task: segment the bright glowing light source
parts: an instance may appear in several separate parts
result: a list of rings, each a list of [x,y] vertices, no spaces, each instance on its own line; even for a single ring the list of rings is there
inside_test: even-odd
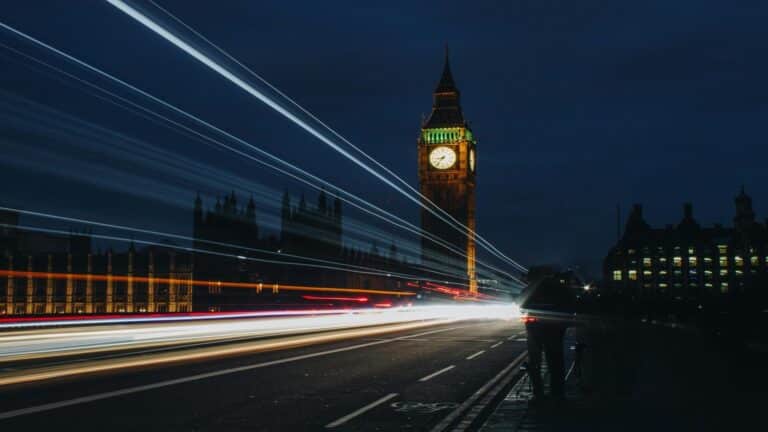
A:
[[[583,287],[584,291],[590,291],[592,288],[591,284],[585,284]]]
[[[53,358],[63,356],[98,353],[163,346],[183,345],[215,341],[232,342],[219,346],[205,346],[194,352],[186,350],[182,353],[166,352],[140,359],[128,356],[123,359],[95,360],[70,364],[63,363],[56,367],[38,371],[24,369],[3,374],[0,378],[0,386],[104,370],[109,370],[197,358],[204,358],[246,352],[299,346],[294,339],[279,339],[284,336],[300,337],[303,345],[398,330],[468,320],[511,319],[518,310],[515,304],[430,306],[394,308],[391,302],[380,302],[373,308],[316,312],[301,311],[268,312],[276,316],[257,318],[233,318],[200,322],[187,317],[188,322],[167,322],[157,317],[149,317],[139,324],[127,326],[120,320],[109,320],[107,325],[84,325],[65,327],[56,322],[45,323],[58,327],[41,330],[20,330],[0,337],[0,363]]]

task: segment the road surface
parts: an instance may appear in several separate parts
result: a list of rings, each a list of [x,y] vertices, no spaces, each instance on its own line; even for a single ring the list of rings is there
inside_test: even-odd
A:
[[[478,320],[456,322],[270,351],[201,359],[95,373],[28,383],[0,386],[0,428],[5,431],[67,430],[194,431],[229,430],[238,431],[339,430],[431,430],[525,351],[524,328],[515,320]]]

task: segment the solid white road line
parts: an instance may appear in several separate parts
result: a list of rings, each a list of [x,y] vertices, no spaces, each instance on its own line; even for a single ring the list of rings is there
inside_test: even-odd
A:
[[[495,348],[499,346],[504,342],[502,341],[500,341],[494,344],[495,345],[490,346],[491,350],[493,348]]]
[[[511,341],[515,339],[516,335],[511,335],[513,336],[510,336],[506,339],[510,341]]]
[[[354,418],[364,413],[389,400],[398,396],[398,393],[391,393],[357,410],[326,425],[325,428],[334,428],[341,425]]]
[[[520,364],[526,357],[528,352],[524,351],[507,366],[487,382],[457,408],[446,416],[438,425],[431,429],[431,432],[443,432],[478,400],[482,396],[487,392],[512,369]]]
[[[136,393],[225,375],[291,362],[369,347],[415,337],[458,329],[467,326],[457,326],[444,329],[433,330],[412,335],[372,342],[285,358],[267,362],[248,365],[168,380],[140,386],[130,387],[113,391],[86,396],[24,408],[4,412],[0,412],[0,420],[25,415],[42,412],[64,407]]]
[[[481,355],[485,352],[485,350],[481,350],[481,351],[475,353],[467,357],[466,356],[466,360],[471,360]]]
[[[426,376],[418,380],[420,382],[424,382],[429,380],[437,376],[454,368],[455,368],[455,365],[451,365]]]

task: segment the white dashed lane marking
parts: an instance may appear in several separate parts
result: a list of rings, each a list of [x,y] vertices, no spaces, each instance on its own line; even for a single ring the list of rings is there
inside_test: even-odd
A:
[[[485,352],[485,350],[481,350],[481,351],[475,353],[467,357],[466,356],[466,360],[471,360],[481,355]]]
[[[418,380],[420,382],[424,382],[429,380],[435,377],[452,369],[455,368],[455,365],[451,365],[426,376]]]

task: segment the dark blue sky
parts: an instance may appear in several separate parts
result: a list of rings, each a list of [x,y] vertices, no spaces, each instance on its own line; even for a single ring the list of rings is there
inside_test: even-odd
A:
[[[432,91],[441,71],[444,43],[450,46],[453,72],[462,94],[464,110],[478,138],[478,227],[482,235],[525,264],[547,263],[582,265],[594,273],[615,237],[616,204],[626,210],[633,202],[643,202],[650,224],[677,223],[684,201],[693,201],[696,218],[703,224],[731,223],[733,199],[742,183],[753,197],[759,217],[768,217],[765,162],[768,115],[768,3],[757,1],[687,1],[649,0],[638,2],[533,0],[529,1],[417,2],[286,2],[238,1],[216,2],[163,1],[159,2],[402,176],[416,185],[416,141],[421,115],[429,111]],[[417,210],[328,149],[102,2],[27,1],[3,6],[0,20],[136,84],[379,203],[416,220]],[[170,149],[251,179],[281,190],[284,186],[225,153],[187,147],[182,137],[149,127],[142,120],[113,109],[73,87],[34,70],[0,47],[0,89],[7,94],[20,96]],[[2,163],[3,200],[11,205],[141,224],[183,232],[189,217],[177,208],[149,210],[129,197],[106,201],[104,189]],[[1,140],[6,153],[41,142],[23,133],[17,141]],[[0,42],[32,52],[7,33],[1,32]],[[0,131],[12,136],[15,126],[0,122]]]

